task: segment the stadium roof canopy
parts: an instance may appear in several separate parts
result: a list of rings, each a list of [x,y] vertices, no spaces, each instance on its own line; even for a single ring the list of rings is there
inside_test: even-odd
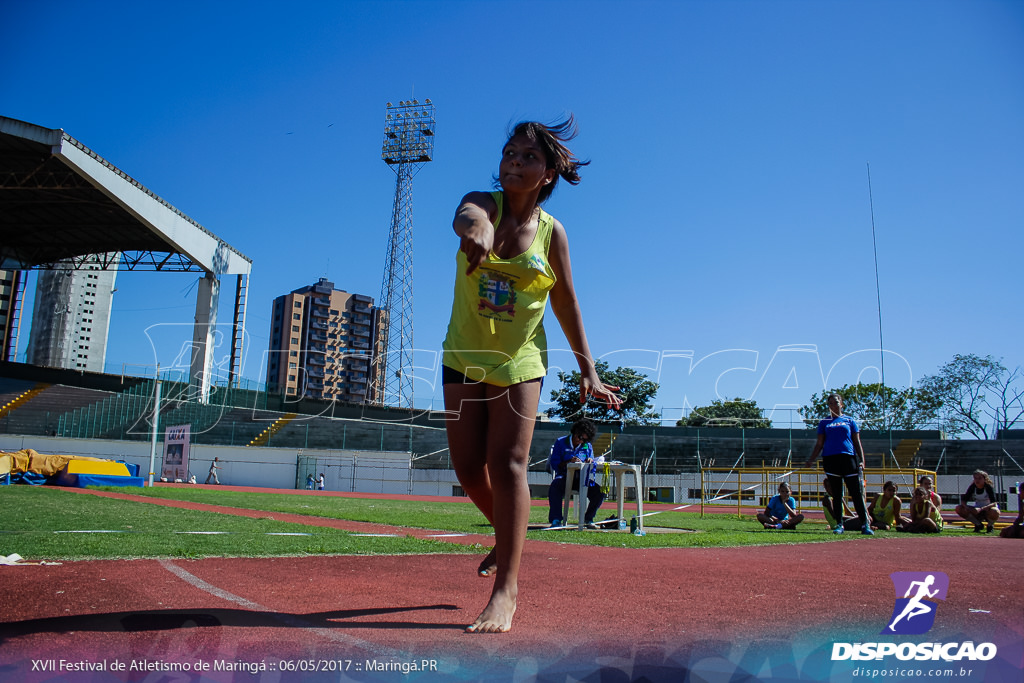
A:
[[[90,255],[99,254],[105,267],[126,270],[201,271],[216,276],[227,274],[249,275],[251,260],[60,129],[50,129],[0,116],[0,268],[17,270],[71,268],[83,265]]]

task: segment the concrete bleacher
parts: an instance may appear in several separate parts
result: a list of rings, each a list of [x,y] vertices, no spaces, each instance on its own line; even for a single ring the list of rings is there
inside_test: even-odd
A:
[[[395,409],[307,400],[287,403],[283,397],[250,390],[216,388],[208,405],[189,401],[187,387],[166,381],[160,428],[190,423],[194,444],[245,446],[285,413],[299,413],[269,437],[265,445],[274,448],[411,452],[416,469],[451,469],[442,415],[418,410],[414,415]],[[599,425],[599,432],[611,442],[610,458],[632,464],[649,462],[648,473],[671,474],[695,472],[703,467],[801,467],[811,453],[817,436],[813,429],[759,429],[656,427],[631,426],[621,430],[617,425]],[[0,363],[0,405],[45,381],[53,384],[0,418],[0,433],[44,436],[53,433],[58,417],[132,391],[143,401],[148,380]],[[911,441],[915,449],[898,465],[933,470],[941,474],[969,473],[975,469],[1024,477],[1024,440],[947,440],[938,432],[861,432],[869,467],[893,466],[889,451]],[[122,408],[124,420],[102,431],[103,437],[126,440],[149,440],[148,412],[134,403],[130,410]],[[538,420],[530,451],[531,471],[544,470],[552,442],[569,431],[566,425]]]
[[[117,439],[136,438],[138,434],[146,434],[145,419],[152,411],[154,386],[152,381],[131,386],[123,391],[110,394],[85,406],[74,408],[65,413],[59,422],[57,432],[59,436],[90,438],[113,438]]]
[[[11,401],[23,393],[29,390],[37,384],[33,381],[0,377],[0,405],[4,405]]]
[[[300,415],[271,437],[267,445],[326,450],[340,450],[344,449],[390,451],[410,451],[416,454],[428,454],[446,448],[447,444],[444,428],[384,422],[375,422],[320,416],[304,416]],[[432,462],[447,463],[446,453],[441,453],[435,461],[425,458],[420,459],[417,466],[427,469]]]
[[[46,384],[14,379],[0,378],[0,420],[4,419],[12,412],[29,400],[43,388],[45,388]]]
[[[89,405],[111,396],[111,392],[72,386],[58,385],[49,385],[30,400],[7,413],[0,422],[0,431],[15,434],[48,435],[53,433],[57,430],[60,417],[69,411]]]

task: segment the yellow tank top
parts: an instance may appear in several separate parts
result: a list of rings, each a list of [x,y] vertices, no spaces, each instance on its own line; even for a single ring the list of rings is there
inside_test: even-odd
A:
[[[933,506],[932,511],[929,516],[935,522],[939,529],[943,528],[944,521],[939,510]],[[915,503],[915,510],[920,515],[924,513],[925,504],[923,503],[919,504]]]
[[[481,266],[467,277],[468,262],[461,248],[457,253],[453,308],[443,348],[443,364],[462,373],[472,380],[500,386],[507,386],[543,377],[547,372],[547,343],[542,323],[549,293],[557,279],[547,259],[554,219],[541,209],[534,241],[525,252],[509,259],[501,259],[492,252]],[[494,224],[500,223],[503,207],[502,192],[492,192],[498,208]]]
[[[875,513],[876,517],[880,518],[887,525],[892,526],[895,522],[895,504],[894,506],[895,497],[891,498],[886,506],[882,506],[877,503],[881,500],[880,496],[876,502]]]

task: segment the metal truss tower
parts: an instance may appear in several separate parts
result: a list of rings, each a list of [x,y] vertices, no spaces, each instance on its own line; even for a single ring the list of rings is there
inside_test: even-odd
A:
[[[417,100],[401,101],[397,106],[387,102],[382,157],[397,175],[389,240],[378,307],[378,337],[374,347],[371,401],[393,407],[413,408],[413,240],[412,179],[424,164],[432,160],[435,129],[435,106],[427,98],[422,104]]]

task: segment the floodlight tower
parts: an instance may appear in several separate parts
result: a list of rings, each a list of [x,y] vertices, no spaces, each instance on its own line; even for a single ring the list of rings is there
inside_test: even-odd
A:
[[[381,318],[377,326],[379,336],[374,351],[371,400],[382,405],[413,408],[413,301],[412,180],[423,164],[432,160],[435,129],[434,106],[428,98],[422,103],[415,100],[401,101],[397,106],[387,102],[382,157],[397,175],[389,240],[378,307]]]

